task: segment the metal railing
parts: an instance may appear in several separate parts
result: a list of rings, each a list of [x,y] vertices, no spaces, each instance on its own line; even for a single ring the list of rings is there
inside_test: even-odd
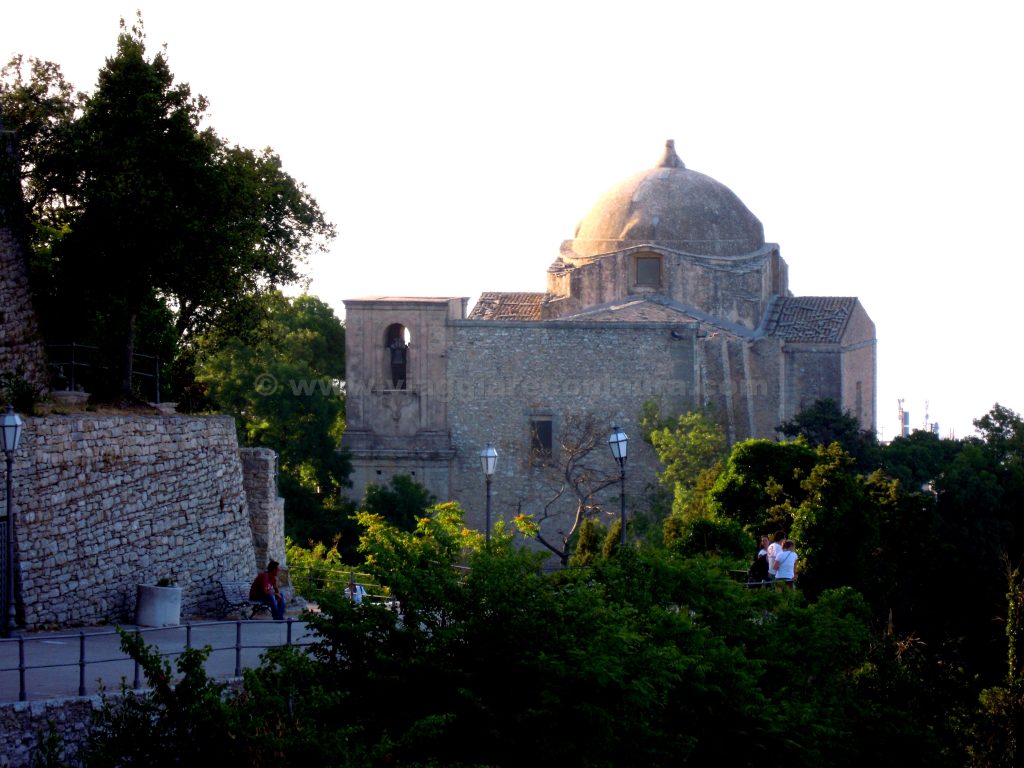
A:
[[[140,664],[120,649],[120,637],[116,629],[58,634],[38,633],[0,640],[0,701],[14,701],[14,689],[17,688],[17,700],[25,702],[29,698],[56,698],[87,695],[102,690],[110,683],[119,685],[131,676],[131,687],[137,690],[143,687],[144,680]],[[143,636],[148,644],[158,646],[161,658],[177,658],[185,649],[210,647],[205,667],[212,678],[241,677],[243,667],[256,666],[261,652],[274,647],[309,647],[315,638],[304,621],[290,618],[280,621],[264,620],[218,621],[187,623],[178,626],[128,630],[131,634]],[[90,669],[99,675],[88,685]],[[17,676],[17,685],[12,684],[14,672]]]
[[[318,593],[331,592],[346,594],[351,580],[364,589],[364,599],[371,602],[376,602],[395,608],[395,599],[390,589],[376,582],[371,574],[347,568],[328,565],[288,565],[289,584],[302,594],[308,593],[313,600]],[[470,567],[459,565],[450,565],[452,569],[463,575],[470,571]]]
[[[79,387],[87,388],[93,385],[93,377],[100,374],[92,371],[107,371],[106,366],[98,365],[95,360],[100,347],[73,342],[47,345],[47,350],[50,360],[51,375],[53,387],[58,390],[77,391]],[[133,352],[133,386],[136,379],[153,379],[153,402],[159,404],[161,400],[160,393],[161,388],[160,379],[161,358],[157,356]],[[135,361],[148,361],[144,366],[136,367]]]
[[[353,580],[366,591],[366,596],[385,603],[390,597],[389,591],[375,582],[370,574],[349,568],[339,567],[332,564],[318,565],[295,565],[289,564],[288,569],[289,585],[305,596],[315,600],[316,593],[332,592],[343,593]]]

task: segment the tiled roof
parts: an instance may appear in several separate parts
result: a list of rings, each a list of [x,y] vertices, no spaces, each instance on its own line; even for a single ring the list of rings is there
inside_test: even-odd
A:
[[[621,322],[692,322],[696,319],[684,313],[675,308],[643,299],[634,299],[583,311],[574,315],[570,315],[560,319],[571,321],[599,322],[604,321]]]
[[[541,319],[541,305],[546,293],[520,293],[486,292],[481,294],[467,319],[472,320],[525,320],[532,321]]]
[[[813,342],[836,343],[840,342],[857,300],[852,297],[790,297],[776,299],[769,311],[769,317],[764,331],[770,336],[780,336],[787,342]]]

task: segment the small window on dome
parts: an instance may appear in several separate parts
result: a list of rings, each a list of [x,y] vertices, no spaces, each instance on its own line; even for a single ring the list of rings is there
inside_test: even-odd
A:
[[[636,277],[635,284],[640,287],[652,287],[657,288],[661,286],[661,258],[657,256],[637,256],[635,262]]]

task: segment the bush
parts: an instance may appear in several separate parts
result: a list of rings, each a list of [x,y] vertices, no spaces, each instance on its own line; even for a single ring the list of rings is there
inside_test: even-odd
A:
[[[679,516],[675,515],[666,520],[664,528],[665,543],[673,551],[683,555],[693,555],[710,554],[731,559],[749,560],[756,551],[756,543],[737,521],[701,517],[685,523]]]

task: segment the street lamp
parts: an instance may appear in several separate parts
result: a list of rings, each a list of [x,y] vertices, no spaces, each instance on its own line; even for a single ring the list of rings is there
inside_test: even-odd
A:
[[[485,541],[489,543],[490,539],[491,517],[491,482],[495,470],[498,454],[495,448],[489,443],[479,454],[482,470],[485,476],[486,486],[486,518]]]
[[[14,453],[17,449],[21,438],[23,423],[19,415],[15,413],[12,406],[8,403],[6,411],[0,419],[0,448],[6,456],[6,484],[5,509],[7,518],[5,528],[5,556],[6,566],[4,580],[3,609],[4,635],[9,636],[16,628],[16,611],[14,597],[14,543],[15,529],[12,488]]]
[[[618,461],[620,468],[620,483],[621,487],[620,494],[621,532],[621,545],[624,549],[626,542],[626,519],[625,496],[625,473],[624,469],[627,456],[628,437],[618,426],[614,426],[612,431],[608,438],[608,442],[613,458]]]

